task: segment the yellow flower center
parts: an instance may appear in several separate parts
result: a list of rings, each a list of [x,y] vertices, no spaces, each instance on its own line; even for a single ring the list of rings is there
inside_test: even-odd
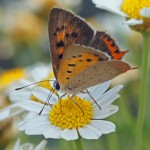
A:
[[[140,11],[142,8],[149,7],[150,7],[150,0],[131,0],[133,1],[129,0],[124,0],[122,4],[122,10],[127,14],[129,14],[127,15],[131,18],[142,19],[144,18],[140,15]]]
[[[13,82],[22,78],[25,76],[25,71],[24,73],[23,69],[19,68],[14,68],[16,69],[11,69],[3,72],[3,73],[0,74],[0,89],[3,88],[7,87],[8,86]]]
[[[147,18],[140,15],[140,10],[147,7],[150,7],[150,0],[124,0],[121,7],[122,11],[126,13],[128,15],[128,19],[134,18],[136,19],[143,20],[143,24],[141,24],[134,26],[130,26],[134,29],[140,31],[149,31],[150,29],[150,18]]]
[[[69,95],[68,97],[62,100],[58,101],[58,103],[53,106],[52,109],[49,114],[49,119],[52,124],[56,126],[61,128],[62,129],[68,128],[69,129],[75,128],[82,127],[91,122],[91,119],[93,115],[93,110],[92,103],[86,100],[80,99],[82,98],[75,96],[71,101]]]

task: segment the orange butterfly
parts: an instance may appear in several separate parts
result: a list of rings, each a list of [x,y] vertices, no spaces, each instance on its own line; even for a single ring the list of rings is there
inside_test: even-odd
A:
[[[60,90],[60,89],[66,93],[75,94],[85,91],[88,88],[95,85],[106,81],[112,79],[118,75],[124,73],[132,68],[126,63],[120,60],[127,51],[120,51],[114,40],[108,35],[104,32],[97,31],[96,33],[83,19],[69,11],[64,10],[60,8],[54,7],[51,11],[49,19],[49,34],[50,46],[52,62],[55,78],[56,78],[55,87],[56,90]]]

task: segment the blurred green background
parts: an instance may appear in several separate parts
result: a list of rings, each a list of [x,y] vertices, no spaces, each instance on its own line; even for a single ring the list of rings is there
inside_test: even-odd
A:
[[[121,92],[121,97],[115,102],[120,108],[119,112],[107,119],[116,124],[116,132],[107,135],[103,135],[99,140],[92,140],[90,141],[84,140],[85,150],[92,150],[90,149],[99,150],[101,149],[106,150],[132,150],[134,145],[136,121],[140,87],[140,72],[139,74],[141,59],[141,45],[142,39],[140,34],[131,30],[124,22],[124,20],[118,16],[102,10],[95,8],[94,4],[92,4],[91,0],[41,0],[0,0],[0,102],[0,108],[3,108],[10,103],[4,91],[9,87],[9,83],[14,80],[12,74],[19,68],[18,79],[24,77],[24,73],[23,72],[24,68],[40,62],[48,64],[51,62],[49,51],[48,29],[48,18],[50,10],[53,6],[59,6],[63,8],[72,10],[77,14],[86,19],[96,30],[105,31],[115,39],[121,50],[130,50],[123,59],[134,67],[139,66],[139,69],[133,70],[114,79],[113,84],[114,85],[121,83],[125,85]],[[0,122],[0,150],[6,149],[7,150],[12,149],[12,147],[17,138],[20,137],[22,142],[30,141],[36,144],[44,137],[40,136],[33,137],[35,136],[27,136],[22,132],[14,131],[14,124],[15,118],[4,122]],[[144,150],[150,150],[150,114],[147,110],[145,118],[145,123],[143,129]],[[64,150],[62,149],[70,150],[69,144],[63,140],[57,140],[49,139],[48,148],[50,150]],[[147,103],[146,108],[150,108],[150,102]],[[4,82],[5,75],[8,80]],[[149,96],[150,98],[150,91]]]

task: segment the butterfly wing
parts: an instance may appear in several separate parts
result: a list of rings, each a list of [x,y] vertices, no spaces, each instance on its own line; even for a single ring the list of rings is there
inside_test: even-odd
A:
[[[61,59],[63,58],[64,48],[67,44],[68,45],[75,43],[83,45],[89,45],[94,35],[94,31],[88,24],[84,22],[84,20],[72,13],[72,12],[64,10],[60,8],[53,8],[51,11],[49,19],[49,27],[48,25],[49,32],[49,36],[51,55],[53,68],[56,79],[57,79],[58,71]]]
[[[78,87],[79,89],[83,89],[83,90],[95,85],[112,79],[121,74],[126,72],[127,71],[131,69],[131,67],[126,63],[122,61],[111,60],[109,61],[100,61],[96,63],[89,68],[88,68],[81,73],[76,76],[70,81],[71,83],[71,87],[74,88]],[[79,80],[80,78],[80,82]]]
[[[112,59],[116,60],[120,60],[124,55],[127,51],[120,51],[119,48],[115,42],[109,35],[104,32],[97,31],[95,36],[93,40],[90,45],[92,47],[96,49],[98,49],[103,52],[106,52]]]
[[[78,45],[74,44],[75,45],[70,45],[65,48],[65,50],[63,58],[61,62],[58,74],[58,81],[62,88],[63,89],[68,89],[66,88],[75,89],[85,89],[87,88],[111,79],[122,73],[126,72],[127,71],[132,68],[126,63],[121,61],[110,60],[109,62],[108,58],[105,53],[102,52],[94,49],[90,47]]]

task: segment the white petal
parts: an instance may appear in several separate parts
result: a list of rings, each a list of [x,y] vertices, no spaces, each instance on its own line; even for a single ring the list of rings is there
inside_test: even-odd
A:
[[[46,122],[47,124],[47,122],[50,123],[48,119],[48,115],[37,115],[33,118],[30,118],[30,122],[28,124],[30,128],[32,125],[37,125],[37,124]]]
[[[67,128],[63,130],[60,136],[62,138],[68,141],[70,140],[74,140],[78,139],[78,134],[76,129],[75,128],[73,129],[67,129]]]
[[[51,88],[52,87],[54,87],[54,83],[56,79],[54,78],[53,77],[50,81]]]
[[[59,127],[51,126],[50,126],[47,128],[48,129],[44,131],[43,134],[45,138],[50,138],[59,139],[60,137],[60,135],[62,131]]]
[[[44,122],[42,124],[42,122],[35,125],[32,125],[30,128],[28,123],[27,125],[27,129],[26,127],[25,133],[28,135],[39,135],[43,134],[43,132],[49,128],[50,124],[50,122]]]
[[[18,142],[16,142],[13,150],[20,150],[21,149],[20,140],[19,138],[17,141]]]
[[[103,101],[99,101],[101,102],[97,104],[102,108],[106,107],[111,104],[117,99],[121,96],[118,94],[115,95],[111,95],[113,96],[107,97],[105,99],[105,97],[101,100]],[[94,105],[96,106],[95,103]]]
[[[108,89],[109,85],[110,87],[111,81],[112,80],[107,81],[99,85],[92,87],[90,91],[89,89],[90,94],[95,98],[93,99],[98,99],[96,98],[100,96]],[[89,101],[89,98],[92,102],[93,101],[89,95],[87,93],[87,97],[84,99],[88,99]]]
[[[17,103],[15,104],[13,104],[1,110],[0,111],[0,121],[7,119],[22,113],[24,110],[22,108],[21,109]]]
[[[122,16],[128,16],[123,12],[121,10],[121,5],[123,0],[91,0],[94,1],[92,2],[96,4],[96,8],[97,6],[98,8],[110,11]]]
[[[47,142],[48,141],[44,140],[42,141],[36,146],[34,150],[44,150],[46,146]]]
[[[87,139],[98,139],[102,134],[100,131],[93,127],[89,125],[85,125],[84,127],[80,128],[78,128],[78,131],[82,138]]]
[[[43,65],[40,66],[36,67],[38,66],[34,67],[34,69],[30,71],[31,75],[34,79],[35,81],[39,82],[39,81],[44,79],[44,78],[48,77],[49,73],[50,69],[51,71],[50,67]],[[45,82],[47,82],[46,80]]]
[[[49,93],[50,95],[52,94],[52,96],[51,96],[49,100],[49,104],[55,104],[57,101],[58,97],[53,93],[53,94],[52,93],[50,90],[47,89],[42,87],[37,87],[32,91],[34,92],[32,92],[34,96],[45,103],[48,99]]]
[[[29,143],[26,143],[21,146],[21,150],[33,150],[33,145]]]
[[[128,20],[125,22],[129,25],[134,25],[143,24],[143,20],[140,20],[133,18]]]
[[[94,117],[92,118],[97,119],[102,119],[106,118],[111,115],[115,113],[119,110],[118,106],[112,105],[108,106],[110,107],[102,108],[101,111],[98,107],[95,111],[94,109]]]
[[[14,91],[16,92],[11,92],[9,95],[10,100],[13,102],[20,101],[28,99],[31,99],[31,95],[32,95],[31,91]]]
[[[25,117],[23,121],[19,122],[18,127],[20,131],[22,131],[26,129],[27,128],[27,124],[31,119],[36,117],[37,115],[37,114],[30,112],[31,113],[27,113],[29,114]]]
[[[95,128],[96,128],[101,131],[102,134],[107,134],[113,132],[114,132],[116,127],[114,126],[116,125],[111,122],[102,120],[92,120],[90,125],[94,127]]]
[[[102,95],[97,97],[97,98],[94,97],[98,104],[102,107],[106,106],[112,103],[115,99],[115,97],[119,97],[119,95],[117,93],[122,89],[123,85],[120,85],[116,86],[111,89]],[[96,105],[95,103],[94,105]]]
[[[150,18],[150,7],[148,8],[144,8],[140,10],[140,12],[141,16],[145,16],[144,17]]]
[[[42,110],[43,106],[43,104],[36,102],[28,100],[24,101],[18,103],[20,107],[26,110],[33,112],[38,113]],[[45,106],[42,112],[42,114],[48,114],[50,110],[50,107],[46,106]]]
[[[25,130],[26,134],[33,135],[39,135],[43,133],[46,128],[47,128],[51,125],[47,117],[49,116],[45,115],[40,116],[38,115],[28,121],[26,125],[26,129]]]

